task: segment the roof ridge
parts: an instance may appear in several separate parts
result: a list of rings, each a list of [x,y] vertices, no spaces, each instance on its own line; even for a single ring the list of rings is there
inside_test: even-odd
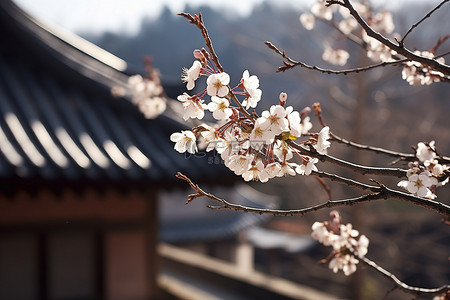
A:
[[[15,3],[11,1],[6,1],[12,3],[12,5],[17,12],[37,26],[51,34],[60,40],[97,60],[112,68],[116,69],[117,71],[124,72],[127,68],[127,63],[122,59],[74,33],[58,25],[32,15]]]

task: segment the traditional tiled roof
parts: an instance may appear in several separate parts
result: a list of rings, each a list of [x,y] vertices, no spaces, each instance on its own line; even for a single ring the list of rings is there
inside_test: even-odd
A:
[[[120,59],[78,37],[43,24],[30,17],[10,1],[0,1],[0,110],[0,180],[3,189],[10,184],[39,184],[51,182],[107,181],[125,185],[131,181],[146,184],[169,184],[175,180],[175,171],[182,171],[197,180],[215,180],[231,173],[220,166],[211,167],[211,161],[194,157],[187,159],[173,150],[173,144],[169,139],[170,134],[186,127],[171,110],[155,119],[147,120],[130,101],[112,96],[110,91],[113,86],[123,86],[127,83],[126,63]]]

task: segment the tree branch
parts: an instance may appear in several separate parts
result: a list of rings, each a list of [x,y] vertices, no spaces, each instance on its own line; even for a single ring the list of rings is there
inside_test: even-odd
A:
[[[220,210],[224,209],[244,212],[249,213],[266,214],[276,216],[300,216],[326,208],[331,208],[339,206],[350,206],[355,204],[377,200],[386,200],[390,198],[412,203],[437,212],[448,218],[450,215],[450,206],[433,200],[418,197],[391,189],[388,188],[383,185],[376,187],[367,186],[376,193],[366,194],[358,197],[339,200],[332,200],[313,206],[300,209],[290,210],[279,210],[254,208],[232,203],[226,200],[204,191],[198,185],[193,183],[189,178],[182,173],[178,172],[176,175],[177,178],[184,180],[189,184],[191,188],[198,193],[189,195],[186,204],[197,198],[204,196],[214,201],[219,202],[222,206],[207,206],[210,208],[216,210]]]
[[[430,17],[436,11],[446,3],[450,0],[443,0],[442,2],[427,14],[420,20],[416,23],[412,25],[403,37],[399,42],[399,46],[403,47],[404,43],[404,41],[409,34],[416,28],[425,20]]]
[[[366,257],[361,257],[363,258],[358,258],[362,261],[367,265],[371,267],[395,283],[396,287],[400,289],[405,292],[416,295],[421,295],[425,294],[432,295],[439,295],[444,293],[450,291],[450,285],[444,285],[440,287],[436,288],[424,288],[416,287],[408,285],[400,280],[394,275],[388,271]]]
[[[268,47],[287,60],[283,62],[284,66],[279,67],[276,72],[283,72],[298,66],[311,70],[317,71],[322,73],[331,74],[336,74],[334,75],[340,74],[347,75],[347,74],[364,72],[373,69],[386,66],[400,64],[404,62],[409,61],[409,59],[401,59],[394,61],[387,62],[383,62],[364,67],[352,68],[353,69],[338,70],[326,69],[316,66],[312,66],[302,62],[293,60],[293,59],[286,55],[285,51],[280,51],[272,42],[266,41],[265,43]]]
[[[374,31],[365,21],[353,7],[349,0],[344,0],[344,6],[348,9],[350,13],[361,26],[367,34],[369,36],[377,40],[381,43],[405,57],[409,60],[416,61],[433,69],[441,72],[445,75],[450,76],[450,66],[441,63],[434,59],[427,58],[416,54],[405,48],[403,44],[399,44],[397,45],[379,33]],[[450,1],[446,0],[444,1]]]

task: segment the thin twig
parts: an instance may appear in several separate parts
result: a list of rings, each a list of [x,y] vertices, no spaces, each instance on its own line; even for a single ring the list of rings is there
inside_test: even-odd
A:
[[[331,132],[330,133],[330,137],[334,140],[340,143],[356,148],[356,149],[372,151],[379,154],[383,154],[409,161],[417,160],[415,154],[398,152],[396,151],[389,150],[382,148],[359,144],[345,139]]]
[[[327,69],[315,66],[312,66],[302,62],[293,60],[293,59],[286,55],[285,51],[281,51],[272,43],[266,40],[265,44],[271,49],[287,60],[283,62],[284,66],[282,66],[277,69],[277,72],[283,72],[298,66],[311,70],[318,71],[322,73],[331,74],[336,74],[334,75],[340,74],[345,75],[353,73],[358,73],[381,67],[400,64],[404,62],[409,61],[409,59],[402,59],[394,61],[384,62],[379,63],[363,67],[354,68],[350,69],[340,70]]]
[[[296,150],[301,154],[317,158],[323,162],[328,162],[353,171],[360,174],[364,175],[368,174],[375,175],[391,176],[401,178],[406,176],[406,170],[398,168],[389,168],[373,167],[369,167],[348,162],[332,156],[325,154],[321,154],[315,151],[311,151],[300,145],[295,143],[294,141],[289,140],[286,141],[288,145]]]
[[[444,285],[440,287],[436,288],[422,288],[408,285],[400,280],[394,275],[388,271],[366,257],[359,258],[367,265],[371,267],[395,283],[397,288],[398,288],[405,292],[416,295],[421,295],[425,294],[430,295],[439,295],[444,293],[450,290],[450,285]]]
[[[371,185],[370,185],[357,181],[334,174],[331,174],[326,172],[320,171],[312,171],[312,173],[311,174],[320,178],[325,178],[335,182],[338,182],[344,184],[348,186],[355,187],[362,190],[369,190],[373,192],[377,192],[379,191],[379,187]]]
[[[416,155],[411,153],[404,153],[390,150],[378,147],[374,147],[366,145],[356,143],[345,139],[337,135],[330,131],[329,133],[332,140],[334,140],[338,142],[354,148],[360,150],[365,150],[372,151],[378,154],[383,154],[391,156],[397,159],[396,161],[400,160],[411,161],[416,161],[417,159]],[[319,122],[323,127],[327,126],[325,122],[322,117],[322,111],[320,103],[316,102],[313,105],[314,112]],[[438,155],[438,161],[443,164],[450,163],[450,157]]]
[[[400,41],[399,44],[402,48],[404,44],[404,41],[409,34],[416,28],[425,20],[430,17],[436,11],[446,3],[450,0],[443,0],[441,3],[428,13],[420,20],[416,23],[412,25]]]
[[[211,57],[211,58],[217,67],[220,72],[223,72],[224,70],[222,66],[219,61],[218,56],[217,56],[213,47],[212,42],[209,36],[209,34],[204,24],[202,14],[200,13],[197,15],[192,16],[188,13],[181,13],[177,15],[182,16],[187,19],[190,23],[195,25],[199,28],[206,43],[206,45],[210,53]]]
[[[193,183],[189,178],[182,173],[178,172],[176,175],[177,178],[184,180],[189,184],[191,188],[197,192],[188,196],[188,203],[195,199],[203,196],[220,203],[222,206],[207,206],[212,209],[219,210],[225,209],[250,213],[265,214],[277,216],[300,216],[326,208],[330,208],[340,206],[350,206],[355,204],[377,200],[386,200],[390,198],[405,201],[437,212],[446,217],[450,217],[450,206],[443,203],[428,199],[418,197],[391,189],[383,185],[371,188],[371,190],[377,190],[377,192],[363,195],[358,197],[339,200],[329,201],[313,206],[300,209],[290,210],[280,210],[255,208],[231,203],[226,200],[204,191],[198,185]]]

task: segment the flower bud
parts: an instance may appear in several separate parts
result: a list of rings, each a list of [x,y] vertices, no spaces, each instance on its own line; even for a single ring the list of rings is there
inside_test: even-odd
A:
[[[207,64],[206,63],[207,58],[205,56],[204,52],[202,51],[203,49],[202,50],[196,49],[195,49],[193,53],[194,57],[199,60],[202,64],[203,66]]]
[[[280,93],[279,97],[280,105],[284,107],[285,103],[286,105],[287,97],[287,93],[283,92],[281,93]]]

